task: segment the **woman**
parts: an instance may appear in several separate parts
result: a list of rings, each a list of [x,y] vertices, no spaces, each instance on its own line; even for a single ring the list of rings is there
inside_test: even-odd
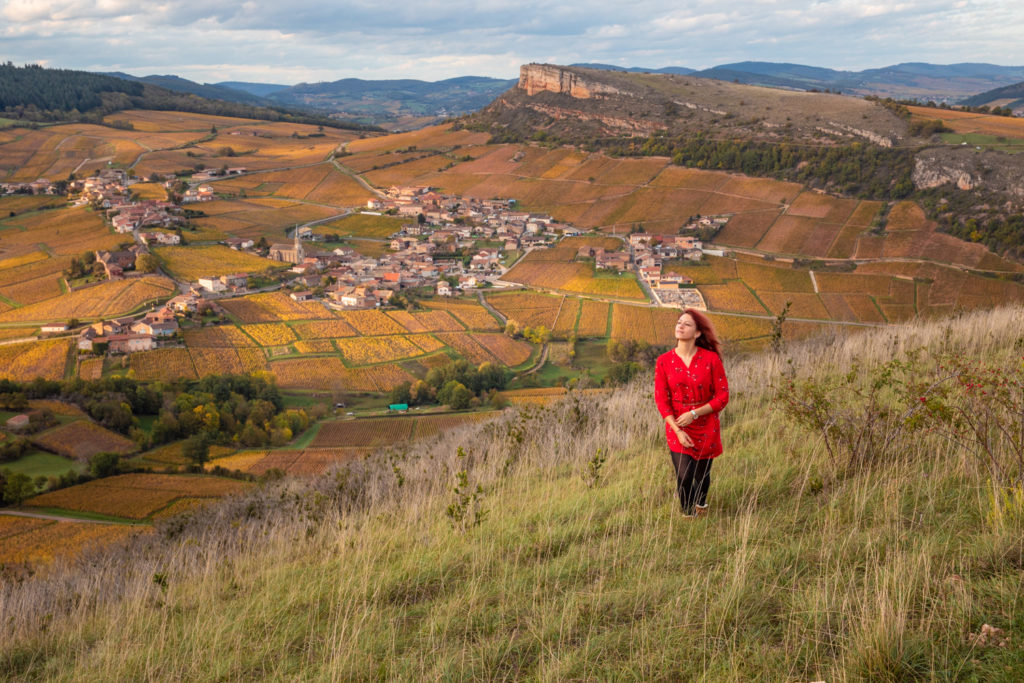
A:
[[[683,514],[688,517],[701,516],[707,513],[707,496],[713,459],[723,452],[718,414],[728,402],[728,385],[719,354],[720,345],[709,319],[699,311],[687,308],[678,319],[675,328],[676,347],[658,357],[655,370],[655,400],[666,425],[666,435],[677,480],[677,490]]]

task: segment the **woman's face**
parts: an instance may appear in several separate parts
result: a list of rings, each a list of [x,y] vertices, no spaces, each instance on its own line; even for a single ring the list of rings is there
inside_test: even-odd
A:
[[[677,321],[675,328],[675,339],[685,341],[693,340],[700,336],[700,333],[693,318],[688,314],[684,313]]]

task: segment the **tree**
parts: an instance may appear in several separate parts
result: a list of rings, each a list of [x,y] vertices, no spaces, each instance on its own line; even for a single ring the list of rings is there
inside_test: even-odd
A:
[[[21,502],[35,494],[35,487],[30,477],[22,473],[18,472],[6,474],[3,489],[3,502],[10,505],[19,505]]]
[[[438,393],[437,397],[440,402],[456,410],[468,408],[470,400],[473,396],[471,391],[463,384],[455,380],[449,380]]]
[[[403,382],[392,389],[390,393],[390,404],[407,404],[411,403],[411,382]]]
[[[208,436],[204,433],[192,435],[182,443],[182,454],[200,468],[209,458],[209,443]]]
[[[106,452],[96,453],[90,460],[89,465],[90,474],[95,478],[101,478],[111,476],[120,472],[120,458],[116,453]]]
[[[136,270],[143,273],[153,273],[157,271],[159,267],[159,261],[154,255],[146,253],[141,253],[136,257],[135,266]]]

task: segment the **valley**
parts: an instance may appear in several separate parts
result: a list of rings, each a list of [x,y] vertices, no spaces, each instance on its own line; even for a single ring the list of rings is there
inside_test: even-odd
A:
[[[489,115],[393,135],[318,126],[174,112],[127,110],[108,115],[103,123],[0,129],[0,376],[7,382],[6,420],[25,414],[59,415],[1,466],[28,479],[16,501],[62,518],[42,523],[8,520],[6,564],[51,559],[61,538],[121,537],[267,477],[317,475],[385,448],[496,418],[505,405],[547,404],[571,390],[615,384],[640,368],[646,346],[667,346],[679,307],[656,305],[662,301],[703,301],[731,355],[739,358],[777,343],[958,314],[1024,300],[1023,266],[979,242],[958,240],[929,215],[928,198],[842,195],[822,183],[738,174],[728,159],[691,168],[640,148],[661,129],[684,136],[687,126],[708,127],[766,144],[773,140],[826,149],[849,145],[916,150],[925,143],[907,136],[910,122],[939,118],[958,136],[989,136],[1000,144],[962,149],[965,139],[941,137],[933,146],[953,154],[988,155],[1024,139],[1013,119],[914,107],[905,118],[876,103],[824,94],[764,92],[765,88],[647,76],[615,76],[604,95],[594,83],[526,76],[522,90],[495,103]],[[97,411],[74,413],[78,381],[148,387],[166,397],[226,373],[256,378],[281,392],[274,413],[245,433],[242,419],[212,399],[195,405],[218,437],[197,460],[193,443],[168,431],[167,406],[139,407],[120,423]],[[116,210],[67,191],[85,178],[120,178],[132,202],[172,200],[166,224],[151,229],[168,244],[150,247],[137,228],[115,231]],[[69,486],[66,472],[85,473],[96,455],[114,449],[128,473]],[[618,136],[614,152],[563,139],[569,129]],[[85,257],[131,253],[119,276]],[[31,553],[14,552],[38,530],[51,538]],[[75,527],[77,514],[109,522],[104,531]],[[702,243],[689,258],[672,249],[678,237]],[[665,116],[664,102],[691,90],[676,114]],[[994,182],[995,174],[968,174],[960,187]],[[642,89],[635,112],[613,98]],[[494,128],[506,124],[525,140],[501,141]],[[748,117],[768,102],[772,113],[755,122]],[[27,390],[48,405],[18,403]],[[438,296],[445,283],[456,296]],[[12,430],[5,442],[22,444]]]

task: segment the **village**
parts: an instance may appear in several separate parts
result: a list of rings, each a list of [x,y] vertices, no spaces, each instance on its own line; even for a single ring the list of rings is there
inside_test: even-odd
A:
[[[191,282],[177,281],[181,293],[143,316],[95,322],[78,331],[79,352],[123,354],[179,343],[179,318],[219,312],[216,301],[257,291],[284,290],[294,301],[318,301],[328,308],[346,310],[386,307],[399,292],[405,306],[409,295],[451,297],[490,287],[519,287],[501,278],[519,258],[532,251],[554,247],[564,238],[582,235],[583,231],[543,214],[519,210],[515,199],[470,199],[436,192],[433,188],[392,186],[360,210],[367,216],[399,216],[409,220],[386,239],[387,252],[372,258],[344,244],[330,248],[333,235],[315,232],[315,224],[290,227],[290,241],[274,243],[232,236],[220,243],[232,249],[281,263],[274,273],[239,273],[203,276]],[[65,188],[70,200],[104,212],[114,231],[132,236],[133,245],[116,251],[96,251],[95,260],[107,280],[141,276],[154,272],[158,261],[150,255],[149,246],[180,245],[192,211],[185,207],[218,199],[210,172],[197,173],[180,196],[171,192],[175,179],[165,179],[169,200],[134,200],[128,175],[120,169],[104,169],[92,177],[71,181]],[[623,237],[623,249],[580,247],[575,258],[592,260],[595,268],[635,274],[657,306],[706,307],[690,277],[662,269],[667,261],[700,261],[707,250],[697,234],[712,234],[729,219],[723,216],[693,217],[675,235],[651,234],[634,225]],[[5,192],[55,193],[53,185],[41,180],[26,187],[4,187]],[[68,323],[56,322],[42,326],[43,335],[71,333]],[[245,168],[225,170],[221,174],[243,174]]]

